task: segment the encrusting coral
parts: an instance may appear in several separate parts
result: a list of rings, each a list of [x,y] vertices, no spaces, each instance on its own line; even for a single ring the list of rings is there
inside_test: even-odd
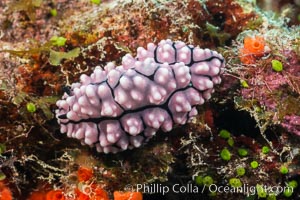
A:
[[[225,63],[223,57],[215,51],[192,46],[179,41],[163,40],[156,46],[151,43],[147,45],[147,50],[143,48],[137,48],[137,59],[128,54],[123,57],[122,65],[114,68],[112,62],[105,66],[105,71],[98,67],[90,77],[86,75],[81,76],[81,83],[72,84],[71,89],[64,94],[63,99],[57,102],[58,109],[56,115],[61,126],[61,132],[78,139],[89,145],[96,145],[97,151],[106,153],[115,152],[141,146],[143,142],[148,141],[160,128],[166,132],[171,130],[174,124],[185,124],[189,119],[197,114],[196,105],[200,105],[210,98],[216,84],[221,82],[220,74],[223,70]]]

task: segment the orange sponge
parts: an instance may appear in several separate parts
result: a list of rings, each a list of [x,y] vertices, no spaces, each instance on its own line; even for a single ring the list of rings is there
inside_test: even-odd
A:
[[[245,37],[244,40],[244,47],[240,49],[240,52],[239,56],[242,63],[247,64],[254,64],[256,60],[256,58],[260,57],[264,55],[265,43],[265,41],[263,37],[259,36],[254,36],[256,37]]]

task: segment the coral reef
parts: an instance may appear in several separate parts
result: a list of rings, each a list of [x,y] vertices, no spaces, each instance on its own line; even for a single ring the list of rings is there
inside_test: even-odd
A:
[[[155,0],[144,1],[94,0],[69,1],[65,0],[1,0],[0,5],[0,175],[0,198],[20,200],[52,199],[96,199],[131,198],[142,199],[170,199],[174,200],[191,199],[300,199],[299,118],[300,114],[299,99],[299,59],[300,55],[299,16],[300,5],[298,0],[259,1],[241,0],[193,0],[177,1]],[[133,55],[130,60],[135,61],[143,53],[136,49],[142,46],[146,51],[148,42],[156,44],[167,38],[220,52],[226,60],[226,67],[222,77],[222,83],[216,87],[213,97],[200,106],[194,106],[198,114],[182,126],[172,124],[172,129],[167,135],[160,129],[143,147],[108,155],[98,153],[95,149],[82,145],[80,141],[60,132],[60,125],[55,117],[56,103],[65,92],[70,92],[71,83],[77,82],[82,74],[90,74],[98,70],[106,72],[104,68],[108,62],[114,62],[114,68],[106,71],[116,71],[117,66],[123,66],[122,59],[127,54]],[[219,188],[228,188],[230,192],[213,191],[217,185]],[[241,186],[249,191],[236,192]],[[285,188],[285,191],[275,191],[271,188]],[[147,95],[151,91],[142,91]],[[138,183],[144,187],[137,188]],[[159,63],[160,68],[165,65]]]

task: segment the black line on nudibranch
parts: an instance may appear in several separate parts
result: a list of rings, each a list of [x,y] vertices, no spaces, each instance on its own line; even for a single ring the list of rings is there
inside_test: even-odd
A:
[[[160,63],[157,59],[157,55],[156,57],[157,53],[157,50],[159,46],[156,46],[154,50],[154,60],[156,63]]]
[[[136,70],[137,69],[131,69],[133,70],[138,74],[148,78],[149,79],[155,83],[156,83],[154,80],[155,75],[158,69],[162,67],[158,66],[157,67],[151,75],[146,75],[141,72]]]
[[[67,114],[61,114],[63,115],[59,115],[58,118],[61,119],[68,119],[67,116]]]
[[[128,134],[130,134],[126,132],[124,127],[123,126],[123,125],[120,120],[117,120],[119,124],[121,129],[124,133]],[[120,119],[121,119],[121,118],[120,117]],[[99,121],[99,123],[100,123],[100,122]]]
[[[113,89],[117,88],[119,86],[121,78],[123,77],[124,73],[122,74],[121,75],[118,80],[118,81],[114,87]]]
[[[99,140],[101,132],[100,131],[99,124],[96,124],[97,128],[97,141],[92,144],[95,144],[99,142],[100,143],[99,141],[101,140]],[[100,146],[101,146],[101,145],[100,144]]]
[[[107,78],[104,82],[109,86],[107,87],[111,90],[110,91],[115,103],[116,103],[124,112],[125,108],[123,108],[123,106],[118,103],[115,99],[114,89],[116,88],[112,88],[110,84],[109,85]]]
[[[191,60],[189,64],[186,66],[190,66],[189,67],[193,65],[195,62],[194,63],[194,58],[193,54],[194,52],[194,48],[189,46],[187,47],[190,48],[191,52],[191,59],[190,57]]]
[[[175,81],[176,79],[175,72],[173,68],[171,68],[172,75],[174,79]]]
[[[100,82],[92,83],[89,84],[94,85],[100,85],[107,82],[108,79],[106,79]]]
[[[173,42],[172,46],[174,50],[175,54],[175,58],[174,59],[176,64],[177,62],[177,47],[176,49],[175,44],[177,43]]]
[[[106,83],[109,88],[111,92],[112,97],[115,98],[115,96],[113,90],[113,89],[107,80],[106,79]]]
[[[160,67],[161,66],[157,66],[157,67],[154,71],[152,75],[148,76],[147,76],[151,81],[155,82],[154,79],[155,75],[157,71]]]
[[[142,115],[139,115],[139,117],[142,122],[143,130],[147,129],[145,128],[147,127]]]

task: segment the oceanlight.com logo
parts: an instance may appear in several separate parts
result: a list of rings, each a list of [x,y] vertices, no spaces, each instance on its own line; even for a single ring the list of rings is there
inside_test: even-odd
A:
[[[264,195],[271,194],[276,196],[282,193],[285,193],[286,191],[290,193],[293,193],[293,187],[285,186],[287,187],[277,186],[271,186],[261,185],[251,186],[247,184],[243,184],[242,186],[238,187],[234,187],[227,185],[223,186],[219,186],[215,184],[210,184],[212,185],[206,186],[203,187],[207,187],[209,192],[213,193],[217,193],[221,194],[224,193],[241,194],[245,194],[247,197],[252,196],[256,194]]]
[[[224,186],[213,184],[209,185],[205,185],[201,187],[191,184],[182,185],[180,184],[169,185],[165,185],[157,183],[151,184],[145,184],[127,185],[123,190],[130,191],[136,191],[141,192],[145,194],[160,194],[164,195],[170,192],[174,193],[187,194],[202,194],[205,192],[220,194],[224,194],[228,193],[235,194],[243,194],[247,196],[250,196],[258,194],[271,194],[276,196],[282,193],[286,192],[293,193],[293,187],[285,186],[287,187],[277,186],[271,186],[261,185],[251,186],[247,184],[243,184],[242,186],[238,187],[234,187],[227,185],[222,185]]]

